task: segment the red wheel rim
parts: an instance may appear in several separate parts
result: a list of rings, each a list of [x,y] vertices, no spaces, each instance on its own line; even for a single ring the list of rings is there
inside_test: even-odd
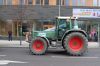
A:
[[[43,51],[44,47],[44,43],[40,40],[35,40],[33,43],[32,49],[33,48],[36,52],[40,52]]]
[[[72,37],[69,41],[69,46],[72,51],[80,51],[82,49],[83,45],[83,41],[80,37],[76,36],[77,37]]]

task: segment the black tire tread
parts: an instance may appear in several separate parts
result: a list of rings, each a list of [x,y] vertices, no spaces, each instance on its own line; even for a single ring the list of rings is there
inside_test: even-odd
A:
[[[77,35],[84,38],[82,39],[85,41],[84,50],[83,50],[78,53],[72,53],[71,50],[68,49],[68,47],[66,47],[66,43],[64,41],[64,45],[63,45],[67,53],[72,56],[81,56],[85,54],[86,51],[87,53],[88,48],[87,47],[88,43],[87,45],[88,41],[87,39],[82,33],[76,32],[74,32],[66,36],[64,40],[67,40],[68,41],[69,38],[75,35]],[[67,43],[67,44],[68,44],[69,43]]]
[[[33,40],[32,41],[29,45],[30,53],[30,54],[35,55],[42,55],[46,54],[47,48],[48,50],[48,45],[45,39],[41,38],[42,37],[38,37]],[[35,40],[40,40],[44,42],[45,46],[45,50],[44,51],[40,53],[36,53],[36,52],[32,50],[32,45]]]

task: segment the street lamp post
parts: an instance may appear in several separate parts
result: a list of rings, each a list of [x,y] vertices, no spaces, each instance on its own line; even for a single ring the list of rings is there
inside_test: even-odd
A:
[[[20,45],[22,45],[22,24],[21,22],[20,31]]]
[[[60,9],[61,11],[61,0],[59,0],[59,16],[59,18],[61,14],[60,13],[61,13]]]
[[[22,17],[22,0],[21,0],[21,4],[19,6],[21,5],[20,10],[21,10],[20,13],[21,11],[20,17],[21,21],[20,30],[20,45],[22,45],[22,20],[23,22]]]

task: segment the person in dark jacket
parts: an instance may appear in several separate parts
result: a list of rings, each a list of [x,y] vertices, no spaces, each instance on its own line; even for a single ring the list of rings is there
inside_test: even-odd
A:
[[[8,31],[8,40],[11,41],[12,41],[12,31]]]

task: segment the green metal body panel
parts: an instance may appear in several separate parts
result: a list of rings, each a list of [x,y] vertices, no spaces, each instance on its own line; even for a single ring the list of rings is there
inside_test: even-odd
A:
[[[33,38],[40,37],[38,36],[43,37],[54,39],[56,38],[56,31],[36,31],[32,32],[32,34]]]

